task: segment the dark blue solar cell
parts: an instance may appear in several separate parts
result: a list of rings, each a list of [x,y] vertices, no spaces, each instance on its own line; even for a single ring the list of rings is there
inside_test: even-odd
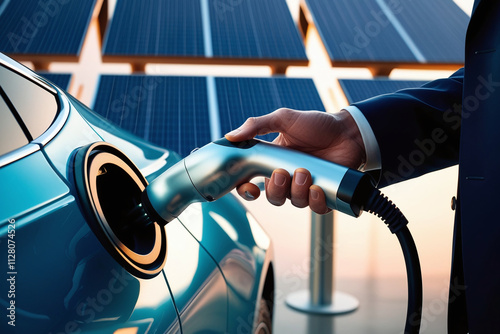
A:
[[[60,88],[64,90],[66,90],[69,88],[69,84],[71,79],[71,74],[52,73],[44,72],[38,72],[38,74],[53,83]]]
[[[204,56],[203,38],[200,0],[143,0],[139,1],[133,0],[118,0],[111,22],[106,34],[103,49],[105,55],[166,56]]]
[[[142,138],[150,141],[158,145],[177,152],[183,156],[187,156],[194,148],[203,146],[211,140],[209,123],[206,81],[205,77],[175,77],[136,75],[128,76],[102,75],[100,81],[93,109],[98,113],[122,128]]]
[[[401,80],[379,79],[368,80],[354,79],[340,79],[339,82],[346,96],[349,103],[352,103],[364,100],[378,95],[390,93],[403,89],[419,87],[426,83],[426,81],[410,80]]]
[[[264,115],[282,107],[300,110],[314,110],[325,111],[324,107],[312,79],[270,78],[221,78],[216,78],[217,95],[222,133],[228,132],[238,127],[249,117],[254,117]],[[259,137],[263,139],[270,141],[276,138],[277,134],[270,134]]]
[[[121,56],[125,55],[140,56],[173,57],[177,56],[234,58],[307,60],[304,46],[297,28],[294,23],[285,0],[254,0],[250,1],[238,0],[149,0],[140,1],[128,0],[118,0],[113,17],[105,37],[103,52],[104,56]],[[208,4],[206,12],[202,11],[204,1]],[[209,31],[203,31],[204,22],[207,26]]]
[[[393,26],[388,21],[375,0],[306,0],[307,4],[322,40],[325,45],[331,60],[352,62],[353,61],[399,61],[416,62],[416,58]]]
[[[193,148],[203,146],[211,140],[207,90],[207,77],[177,77],[134,75],[130,76],[102,75],[100,81],[93,109],[113,123],[138,136],[159,145],[178,152],[183,156],[188,155]],[[265,114],[281,107],[303,110],[325,110],[312,79],[268,78],[215,78],[220,120],[221,132],[226,133],[242,124],[246,118]],[[275,138],[275,134],[262,137],[269,141]]]
[[[420,0],[418,1],[400,1],[401,4],[398,16],[402,25],[423,54],[427,62],[448,63],[464,63],[465,36],[469,19],[468,15],[463,12],[453,1],[435,0]],[[393,0],[383,0],[388,4]]]
[[[460,63],[464,61],[463,53],[466,27],[468,23],[468,16],[451,0],[394,1],[390,0],[305,0],[332,62],[369,62],[438,63]]]
[[[91,19],[93,10],[97,0],[76,1],[34,0],[4,0],[0,5],[0,51],[9,54],[34,54],[67,55],[75,56],[79,55],[87,29]]]
[[[298,59],[303,60],[307,59],[303,43],[298,30],[291,16],[285,0],[253,0],[249,1],[239,0],[215,0],[210,2],[210,19],[212,36],[213,54],[217,57],[270,59]]]

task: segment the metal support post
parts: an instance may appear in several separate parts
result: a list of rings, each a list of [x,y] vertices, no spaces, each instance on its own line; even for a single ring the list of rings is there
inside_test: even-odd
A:
[[[311,221],[311,261],[309,279],[309,289],[295,292],[289,295],[286,300],[286,304],[290,307],[296,310],[309,313],[324,314],[341,314],[351,312],[357,309],[359,305],[359,301],[351,295],[334,290],[333,277],[333,257],[334,259],[333,238],[334,231],[333,222],[333,212],[326,215],[318,215],[312,212]]]

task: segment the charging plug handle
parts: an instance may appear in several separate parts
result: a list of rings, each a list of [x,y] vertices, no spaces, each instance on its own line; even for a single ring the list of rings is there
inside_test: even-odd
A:
[[[190,203],[213,201],[223,196],[240,184],[258,176],[270,177],[276,167],[285,168],[292,176],[296,168],[303,167],[311,172],[313,183],[322,186],[329,208],[357,217],[365,210],[380,217],[388,226],[392,233],[396,234],[401,245],[406,263],[408,283],[408,308],[405,333],[417,334],[420,328],[422,305],[422,280],[418,254],[412,237],[406,226],[408,222],[399,209],[376,189],[372,178],[367,174],[300,152],[254,139],[241,142],[231,142],[223,138],[204,146],[170,168],[151,183],[142,194],[142,202],[147,213],[157,222],[165,224],[177,217]]]
[[[146,210],[156,221],[166,223],[174,219],[190,204],[196,202],[209,202],[219,199],[242,183],[248,181],[257,176],[271,177],[274,170],[279,167],[287,170],[291,176],[298,167],[310,170],[313,183],[321,186],[325,194],[328,207],[355,217],[359,216],[363,210],[364,196],[373,186],[371,178],[363,173],[307,154],[255,139],[241,142],[231,142],[223,138],[206,145],[197,150],[170,168],[150,183],[143,195],[142,201]]]

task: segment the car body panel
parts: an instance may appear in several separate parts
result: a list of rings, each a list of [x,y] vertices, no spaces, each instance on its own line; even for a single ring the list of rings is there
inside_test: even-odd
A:
[[[177,314],[165,280],[161,275],[149,280],[138,279],[123,269],[102,246],[88,225],[72,195],[66,195],[41,208],[37,208],[23,215],[12,215],[15,222],[16,262],[15,261],[16,279],[15,300],[17,307],[17,320],[16,330],[20,333],[42,333],[91,332],[102,329],[109,332],[110,328],[122,328],[143,320],[145,314],[163,315],[151,317],[148,329],[163,329],[178,325]],[[2,333],[6,333],[8,329],[6,322],[1,322]],[[8,291],[7,283],[2,280],[2,290]],[[0,303],[7,308],[5,301],[2,297]]]
[[[72,182],[72,177],[74,165],[72,157],[75,152],[75,150],[90,143],[102,141],[101,137],[86,123],[75,110],[72,106],[64,126],[57,135],[57,140],[52,140],[43,146],[43,150],[56,171],[65,179],[69,180],[70,185]]]
[[[92,332],[102,330],[109,334],[111,328],[135,327],[137,322],[142,323],[145,319],[149,319],[146,332],[155,328],[175,332],[180,328],[177,315],[166,281],[162,275],[150,280],[139,279],[124,270],[101,245],[89,227],[66,183],[60,179],[39,150],[0,169],[0,178],[7,191],[0,192],[2,203],[10,203],[0,210],[6,223],[1,226],[0,235],[6,236],[8,224],[15,227],[14,241],[16,245],[14,272],[16,279],[14,299],[17,307],[16,331],[20,333],[47,333]],[[7,322],[1,322],[0,328],[2,333],[8,333]],[[1,291],[9,291],[6,280],[2,280]],[[1,242],[3,250],[7,253],[7,242]],[[6,301],[2,297],[0,304],[6,308]],[[163,315],[153,317],[144,315],[153,313]]]
[[[0,228],[5,229],[9,219],[17,218],[28,214],[34,210],[43,208],[53,202],[69,193],[67,185],[57,176],[41,151],[37,151],[21,159],[16,161],[0,169],[1,188],[0,197]],[[32,167],[37,165],[37,169]]]
[[[243,328],[248,332],[252,332],[254,316],[261,297],[266,274],[273,256],[269,239],[238,201],[231,194],[216,202],[193,205],[178,219],[166,225],[167,243],[167,258],[163,271],[152,279],[141,279],[127,272],[108,252],[88,225],[93,213],[85,211],[77,194],[73,173],[74,155],[80,147],[96,142],[105,141],[120,149],[136,164],[149,182],[181,158],[175,153],[153,145],[105,121],[75,99],[24,67],[0,54],[0,62],[14,68],[25,77],[57,94],[60,113],[48,130],[29,144],[0,158],[0,251],[7,255],[7,237],[10,225],[15,226],[16,259],[15,268],[16,333],[127,333],[127,328],[133,333],[234,333]],[[0,333],[7,333],[13,329],[5,321],[0,323]],[[0,295],[0,306],[5,309],[12,300]],[[9,283],[4,279],[0,284],[0,290],[8,291]]]
[[[207,252],[192,236],[177,219],[166,225],[168,254],[164,270],[181,319],[183,333],[226,333],[227,303],[227,289],[225,281],[217,265]]]
[[[201,244],[213,257],[218,264],[226,280],[228,287],[228,295],[230,307],[228,311],[228,333],[252,332],[254,315],[257,307],[255,303],[262,294],[263,281],[256,284],[260,277],[265,277],[272,253],[271,242],[269,238],[249,213],[245,211],[241,203],[230,194],[214,202],[199,204],[193,204],[180,215],[179,219]]]

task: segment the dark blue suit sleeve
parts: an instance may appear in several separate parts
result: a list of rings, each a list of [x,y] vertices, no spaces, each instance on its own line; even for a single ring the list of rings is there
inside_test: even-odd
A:
[[[458,163],[460,124],[464,69],[462,68],[446,79],[441,79],[430,82],[419,88],[401,90],[391,94],[382,95],[353,104],[365,115],[373,130],[381,150],[382,168],[379,186],[383,186],[419,176],[426,173],[453,165]]]

